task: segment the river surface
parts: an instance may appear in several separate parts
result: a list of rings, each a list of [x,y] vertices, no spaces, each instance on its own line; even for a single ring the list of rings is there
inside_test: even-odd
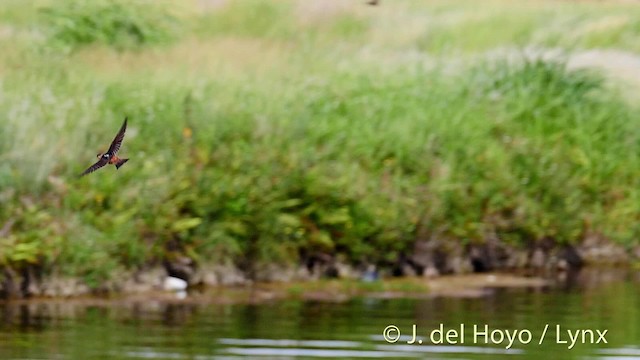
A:
[[[14,302],[0,304],[0,359],[324,359],[381,359],[496,359],[640,359],[640,288],[636,271],[608,276],[604,273],[590,274],[591,280],[546,288],[510,288],[487,291],[476,297],[443,297],[391,298],[362,296],[340,301],[328,299],[318,300],[283,299],[253,303],[211,303],[149,300],[93,302],[78,301]],[[569,332],[579,335],[572,350]],[[515,330],[517,337],[509,348],[509,337]],[[389,340],[385,340],[383,332],[387,327]],[[541,345],[540,340],[546,326],[546,332]],[[418,336],[413,339],[414,324]],[[439,336],[441,323],[444,336]]]

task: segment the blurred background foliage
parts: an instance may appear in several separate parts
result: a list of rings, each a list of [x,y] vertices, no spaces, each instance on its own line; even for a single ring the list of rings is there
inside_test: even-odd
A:
[[[568,66],[570,53],[605,47],[637,52],[640,9],[624,4],[600,5],[553,2],[385,1],[373,8],[358,1],[199,1],[183,2],[82,0],[29,2],[6,0],[0,6],[0,225],[8,229],[0,237],[0,265],[16,268],[36,264],[46,270],[81,276],[95,286],[119,269],[133,268],[162,260],[175,249],[200,263],[226,261],[295,263],[313,253],[340,254],[352,262],[390,263],[412,248],[421,228],[462,243],[483,242],[489,232],[514,245],[552,236],[560,242],[577,242],[588,232],[599,233],[626,245],[636,244],[640,233],[640,122],[636,106],[605,73]],[[121,154],[132,159],[117,173],[110,167],[80,179],[74,177],[95,160],[94,154],[107,147],[125,116],[131,121]],[[527,56],[525,47],[561,49],[561,56]]]
[[[149,0],[145,1],[95,0],[75,0],[71,1],[60,1],[54,5],[42,8],[45,20],[49,27],[47,36],[50,43],[56,43],[64,48],[71,49],[86,45],[97,43],[120,49],[133,49],[146,45],[166,43],[177,37],[180,31],[179,21],[172,15],[168,1],[161,4]]]

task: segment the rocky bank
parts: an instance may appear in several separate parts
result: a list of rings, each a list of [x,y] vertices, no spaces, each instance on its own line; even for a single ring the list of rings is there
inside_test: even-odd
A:
[[[320,253],[308,255],[296,265],[269,264],[255,264],[250,270],[241,268],[231,263],[221,264],[199,264],[185,256],[175,256],[161,264],[152,264],[135,270],[121,271],[112,275],[111,279],[92,288],[81,279],[62,276],[55,273],[46,273],[34,266],[19,270],[6,267],[1,271],[0,294],[1,298],[67,297],[87,295],[103,295],[116,293],[139,294],[162,289],[163,280],[170,276],[186,280],[190,287],[205,287],[246,285],[256,282],[279,282],[312,281],[325,278],[360,279],[367,281],[390,277],[422,276],[432,278],[450,274],[464,274],[493,272],[514,273],[547,277],[588,266],[630,266],[640,261],[640,246],[629,249],[614,243],[596,234],[588,234],[581,243],[575,245],[559,244],[547,237],[522,248],[501,242],[497,237],[488,237],[485,243],[463,245],[458,241],[433,236],[416,240],[411,253],[401,254],[394,263],[348,263],[338,255]]]

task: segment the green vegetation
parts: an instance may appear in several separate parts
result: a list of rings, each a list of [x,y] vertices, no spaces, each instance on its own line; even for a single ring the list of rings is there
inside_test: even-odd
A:
[[[150,1],[136,1],[132,2],[107,0],[76,0],[65,2],[61,2],[43,9],[46,19],[50,25],[50,41],[72,49],[80,46],[97,43],[101,43],[118,48],[134,48],[142,45],[164,43],[174,38],[179,31],[177,19],[168,12],[168,6],[161,7]]]
[[[0,7],[0,223],[15,222],[9,232],[0,237],[0,265],[19,269],[35,266],[44,271],[83,276],[92,287],[122,270],[183,254],[203,263],[230,259],[239,264],[299,261],[300,255],[316,252],[340,253],[351,261],[390,262],[412,246],[421,227],[457,242],[482,242],[489,233],[516,244],[547,237],[575,243],[587,232],[595,232],[629,245],[640,239],[640,117],[604,73],[569,68],[563,60],[484,56],[484,51],[525,46],[607,47],[626,48],[638,25],[576,33],[605,15],[631,23],[640,10],[625,5],[561,4],[539,1],[534,4],[488,3],[480,8],[473,2],[384,2],[379,8],[341,1],[275,2],[253,1],[237,2],[204,1],[176,12],[169,3],[68,1],[40,2],[38,15],[22,1],[6,1]],[[131,122],[121,153],[132,160],[117,172],[112,166],[81,179],[75,178],[109,142],[126,114]]]

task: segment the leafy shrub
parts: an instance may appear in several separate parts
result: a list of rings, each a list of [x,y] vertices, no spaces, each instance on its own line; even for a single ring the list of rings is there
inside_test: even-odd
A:
[[[113,0],[73,0],[71,1],[57,2],[55,6],[45,9],[44,13],[51,28],[51,39],[53,43],[57,43],[69,48],[75,48],[85,45],[99,43],[120,49],[127,48],[134,48],[145,45],[165,43],[177,38],[180,28],[179,20],[169,12],[166,4],[162,5],[152,1],[142,0],[131,1]]]

